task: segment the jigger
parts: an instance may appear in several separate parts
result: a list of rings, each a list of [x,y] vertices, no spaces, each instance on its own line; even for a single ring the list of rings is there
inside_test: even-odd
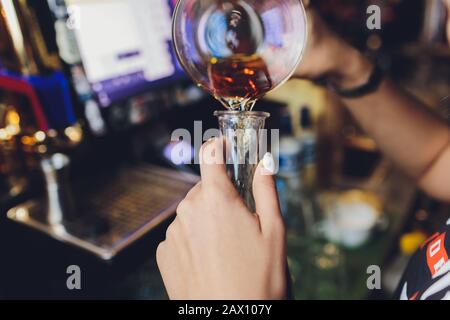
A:
[[[60,225],[66,222],[73,221],[76,217],[74,207],[74,202],[72,196],[69,180],[69,170],[70,160],[65,154],[57,153],[43,158],[40,162],[40,166],[45,180],[46,188],[46,193],[47,207],[46,218],[49,225]]]

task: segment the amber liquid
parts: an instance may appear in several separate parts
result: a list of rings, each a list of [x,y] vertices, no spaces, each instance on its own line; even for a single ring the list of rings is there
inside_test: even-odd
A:
[[[237,55],[232,57],[223,59],[212,58],[209,67],[209,75],[213,90],[214,96],[224,104],[228,109],[245,111],[250,110],[253,106],[255,101],[261,97],[273,88],[273,84],[267,68],[266,64],[262,58],[257,56],[251,56]]]

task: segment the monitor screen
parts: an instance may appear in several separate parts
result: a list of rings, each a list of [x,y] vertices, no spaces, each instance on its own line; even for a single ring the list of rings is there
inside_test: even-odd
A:
[[[69,0],[68,3],[70,12],[77,16],[77,24],[74,29],[84,68],[88,79],[102,106],[108,106],[113,103],[149,89],[153,86],[181,78],[183,73],[176,59],[171,40],[171,18],[175,1],[171,0]]]

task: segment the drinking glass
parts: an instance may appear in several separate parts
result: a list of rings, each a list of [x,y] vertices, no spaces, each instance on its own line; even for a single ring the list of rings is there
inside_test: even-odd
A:
[[[256,101],[269,91],[274,89],[290,78],[300,61],[306,45],[307,33],[306,15],[302,2],[297,0],[179,0],[174,13],[173,24],[173,40],[179,61],[187,73],[198,85],[212,94],[229,110],[250,110]]]
[[[264,135],[262,131],[265,125],[265,121],[270,115],[264,112],[217,111],[213,114],[218,118],[220,131],[224,141],[225,151],[224,150],[225,157],[224,158],[228,175],[231,179],[236,189],[246,204],[249,209],[255,212],[255,205],[253,195],[253,179],[258,163],[267,151],[266,144],[267,139],[263,139]]]

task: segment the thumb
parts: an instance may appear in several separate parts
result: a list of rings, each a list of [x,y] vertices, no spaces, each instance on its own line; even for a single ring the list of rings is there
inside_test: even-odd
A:
[[[253,192],[256,208],[256,213],[258,214],[261,226],[262,234],[269,235],[276,233],[280,233],[283,227],[283,220],[281,215],[275,181],[274,179],[275,169],[275,163],[273,157],[270,153],[266,153],[262,160],[259,164],[256,171],[253,182]]]

